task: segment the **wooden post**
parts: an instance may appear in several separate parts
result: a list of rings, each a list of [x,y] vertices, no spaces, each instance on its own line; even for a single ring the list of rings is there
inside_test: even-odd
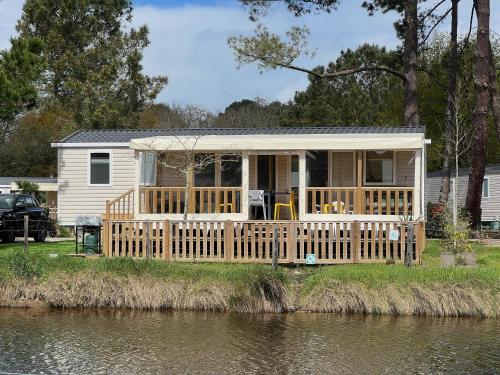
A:
[[[30,216],[26,215],[24,217],[24,252],[26,252],[28,251],[28,247],[29,241],[28,241],[29,223],[29,217]]]
[[[357,263],[358,261],[358,255],[360,252],[361,239],[360,232],[360,224],[357,220],[352,223],[351,230],[352,234],[351,239],[351,256],[353,263]]]
[[[224,250],[225,260],[230,262],[233,258],[233,253],[234,249],[233,248],[234,242],[232,237],[233,227],[231,220],[227,220],[225,221],[224,230]]]
[[[279,237],[279,231],[278,224],[274,224],[273,236],[272,257],[272,266],[273,270],[277,269],[278,258],[279,254],[279,240],[278,235]]]
[[[146,259],[149,259],[150,257],[150,224],[149,220],[146,219],[145,224],[145,230],[146,242],[146,246],[145,251]]]
[[[103,219],[102,234],[102,238],[101,240],[103,244],[102,247],[103,252],[106,257],[108,256],[108,250],[107,241],[108,229],[107,224],[108,226],[108,216],[106,215],[107,216]]]
[[[297,224],[294,222],[289,222],[288,226],[287,247],[288,255],[287,253],[289,263],[294,263],[295,261],[296,254],[297,240],[296,236],[297,232]]]
[[[165,220],[163,224],[163,256],[166,261],[170,260],[171,240],[171,234],[170,236],[171,231],[170,222],[169,220]]]
[[[406,250],[404,258],[404,262],[405,266],[409,267],[412,265],[413,259],[414,243],[413,245],[414,235],[414,226],[413,222],[409,222],[408,225],[408,230],[407,241]]]

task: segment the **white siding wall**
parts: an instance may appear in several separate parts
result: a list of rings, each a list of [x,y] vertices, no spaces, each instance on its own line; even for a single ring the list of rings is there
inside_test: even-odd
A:
[[[500,217],[500,174],[495,174],[489,175],[487,174],[484,176],[489,178],[489,197],[487,198],[483,197],[481,202],[482,212],[481,220],[485,222],[495,220],[496,217]],[[439,194],[441,182],[441,177],[428,177],[426,180],[426,201],[428,202],[437,203],[439,199]],[[468,181],[468,175],[463,175],[458,178],[457,192],[458,208],[464,207],[467,193]],[[449,203],[451,204],[451,190]],[[454,181],[455,177],[452,177],[452,181]]]
[[[89,148],[58,148],[58,155],[58,220],[61,225],[73,225],[76,216],[80,214],[101,215],[105,212],[105,202],[116,197],[134,186],[134,161],[133,150],[126,148],[91,149],[96,152],[104,152],[109,150],[111,154],[111,186],[89,186],[88,182],[89,154]]]

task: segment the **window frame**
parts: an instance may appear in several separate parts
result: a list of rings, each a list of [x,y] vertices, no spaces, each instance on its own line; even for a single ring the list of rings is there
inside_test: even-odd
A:
[[[489,180],[489,176],[484,176],[483,180],[482,189],[482,198],[484,198],[488,199],[490,196],[490,189]],[[487,183],[487,195],[484,195],[484,185],[486,181]]]
[[[90,149],[89,151],[88,149],[87,166],[87,186],[90,187],[111,187],[113,186],[112,182],[113,172],[113,154],[111,149]],[[99,153],[108,153],[109,155],[109,183],[107,184],[97,184],[91,183],[91,155],[93,154],[97,154]]]
[[[396,155],[397,151],[393,150],[382,150],[385,152],[392,152],[393,154],[392,163],[393,161],[392,174],[392,182],[389,183],[385,182],[367,182],[366,180],[367,166],[366,159],[366,155],[368,151],[381,151],[379,150],[366,150],[364,151],[363,152],[363,186],[395,186],[397,181],[397,168],[396,159],[397,161]]]

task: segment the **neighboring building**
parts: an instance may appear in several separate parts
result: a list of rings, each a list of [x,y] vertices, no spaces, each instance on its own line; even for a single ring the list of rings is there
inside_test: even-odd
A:
[[[200,129],[79,130],[52,146],[58,148],[58,222],[63,225],[73,225],[77,214],[103,215],[106,210],[106,202],[132,190],[139,199],[125,203],[128,216],[136,218],[182,219],[184,178],[176,172],[156,162],[156,153],[164,151],[180,153],[191,144],[198,153],[229,152],[241,154],[240,162],[223,166],[217,164],[209,166],[195,176],[191,212],[194,219],[223,219],[246,220],[252,217],[248,205],[248,190],[264,190],[269,193],[268,206],[277,203],[289,204],[293,191],[298,220],[361,220],[365,219],[398,220],[403,217],[424,218],[425,135],[423,128],[396,127],[327,127],[307,128],[296,127],[292,128]],[[284,208],[281,214],[282,219],[290,219],[289,209]]]
[[[490,165],[486,167],[483,185],[481,208],[481,222],[486,223],[499,220],[500,216],[500,165]],[[468,184],[469,168],[459,168],[458,181],[455,181],[455,170],[452,170],[451,176],[450,195],[449,203],[451,204],[451,193],[453,184],[456,184],[457,194],[457,204],[459,208],[465,206]],[[438,203],[442,176],[442,171],[427,173],[426,188],[426,202]]]

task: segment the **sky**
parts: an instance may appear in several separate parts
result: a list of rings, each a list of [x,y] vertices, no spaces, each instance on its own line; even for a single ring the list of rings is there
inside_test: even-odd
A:
[[[235,0],[135,0],[132,27],[148,24],[151,44],[144,52],[143,69],[148,75],[167,75],[169,82],[156,101],[174,105],[196,104],[216,112],[221,111],[235,100],[248,99],[259,97],[269,101],[277,100],[285,102],[293,98],[295,91],[306,89],[308,81],[306,75],[302,73],[280,69],[260,73],[254,64],[237,69],[233,54],[226,41],[230,35],[251,34],[255,25],[248,20],[248,12]],[[393,49],[401,43],[396,39],[392,24],[396,19],[396,15],[391,13],[370,17],[359,5],[362,1],[342,0],[338,9],[330,14],[311,15],[297,19],[281,8],[274,9],[263,21],[271,31],[282,34],[292,25],[307,26],[310,31],[309,46],[316,51],[315,58],[300,58],[296,64],[311,68],[335,60],[343,49],[354,48],[365,42],[382,45]],[[8,48],[10,37],[15,36],[15,25],[22,12],[23,0],[0,0],[0,50]],[[461,0],[459,28],[464,32],[467,28],[472,0]],[[491,28],[500,34],[500,0],[491,0]],[[445,32],[450,28],[447,22],[441,27]]]

